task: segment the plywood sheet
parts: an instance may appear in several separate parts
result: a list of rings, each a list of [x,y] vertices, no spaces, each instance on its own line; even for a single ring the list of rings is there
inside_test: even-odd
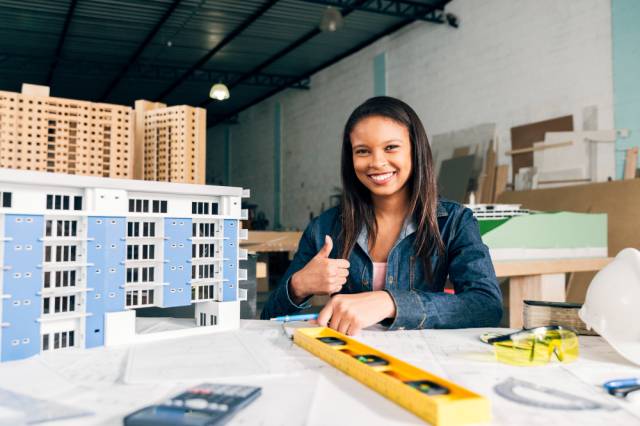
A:
[[[469,183],[472,176],[474,162],[476,158],[474,154],[443,161],[438,178],[438,185],[440,195],[445,198],[462,203],[466,202],[466,197],[469,187]]]
[[[512,150],[527,148],[533,147],[533,143],[543,141],[547,132],[573,131],[573,117],[570,115],[553,119],[522,125],[511,128],[511,146]],[[512,181],[515,182],[515,175],[521,167],[533,167],[533,153],[526,153],[512,156]]]
[[[496,202],[497,198],[505,191],[508,179],[508,172],[509,168],[508,165],[500,165],[496,167],[495,178],[494,193],[491,202]]]
[[[474,189],[478,189],[479,180],[486,173],[485,166],[485,155],[489,145],[496,137],[496,127],[495,123],[486,123],[464,129],[436,135],[432,138],[431,145],[432,153],[434,160],[436,177],[440,175],[440,169],[444,161],[454,158],[454,151],[458,150],[465,147],[469,148],[468,154],[476,156],[473,164],[472,177],[475,183]]]

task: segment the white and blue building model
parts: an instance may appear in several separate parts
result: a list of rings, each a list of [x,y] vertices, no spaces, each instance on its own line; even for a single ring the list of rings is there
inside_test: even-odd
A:
[[[23,359],[43,352],[144,341],[148,336],[135,333],[136,307],[175,307],[195,304],[195,325],[227,329],[238,328],[240,315],[240,301],[246,299],[246,291],[239,289],[238,281],[246,278],[246,271],[238,268],[239,260],[246,259],[247,251],[239,248],[239,240],[247,238],[247,230],[241,229],[241,221],[248,213],[241,209],[241,199],[250,195],[243,188],[90,177],[7,169],[0,170],[0,362]]]

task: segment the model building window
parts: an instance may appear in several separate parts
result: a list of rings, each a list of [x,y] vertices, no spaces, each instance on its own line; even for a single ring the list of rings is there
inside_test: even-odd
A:
[[[42,351],[61,349],[75,346],[75,331],[64,331],[62,332],[57,332],[53,333],[43,334],[42,339]]]
[[[134,268],[126,268],[126,283],[134,283],[141,282],[145,283],[150,282],[154,282],[155,278],[155,267],[144,267],[138,268],[132,267]]]
[[[214,264],[207,264],[205,265],[192,265],[192,279],[205,279],[214,278]]]
[[[77,236],[78,221],[74,220],[47,220],[45,223],[45,236],[68,237],[73,237]]]
[[[214,243],[209,243],[205,244],[192,244],[192,258],[210,258],[214,257],[215,249]]]
[[[75,311],[75,295],[71,295],[67,296],[43,297],[43,314],[62,313]]]
[[[205,215],[218,215],[218,203],[214,202],[215,203],[201,202],[192,202],[192,214]]]
[[[151,289],[147,290],[132,290],[126,292],[126,301],[125,303],[127,307],[140,306],[150,305],[154,303],[154,290]]]
[[[76,286],[76,280],[77,274],[75,270],[60,270],[56,271],[44,271],[44,280],[43,284],[44,288],[57,287],[55,288],[66,287],[72,287]]]
[[[77,247],[74,245],[60,245],[56,246],[45,246],[45,262],[72,262],[76,261],[77,257]]]
[[[73,210],[82,210],[82,196],[73,196],[73,200],[71,196],[67,195],[48,194],[46,200],[46,209],[51,210],[72,210],[71,203],[73,201]]]
[[[155,222],[128,222],[127,227],[127,237],[139,237],[141,236],[146,237],[156,237],[156,229]]]
[[[215,234],[215,225],[212,223],[192,223],[192,237],[213,237]]]
[[[193,286],[192,288],[191,297],[193,301],[198,300],[209,300],[214,298],[214,285],[203,285],[201,286]]]
[[[10,192],[0,192],[0,202],[1,202],[0,206],[6,208],[10,208],[12,203],[12,193]]]

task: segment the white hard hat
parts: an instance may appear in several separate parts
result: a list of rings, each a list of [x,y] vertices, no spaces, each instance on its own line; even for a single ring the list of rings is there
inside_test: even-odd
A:
[[[640,310],[638,306],[640,302],[640,251],[632,248],[626,248],[618,253],[611,263],[597,273],[588,288],[585,301],[579,312],[579,316],[586,325],[594,330],[604,338],[614,349],[631,362],[640,365]]]

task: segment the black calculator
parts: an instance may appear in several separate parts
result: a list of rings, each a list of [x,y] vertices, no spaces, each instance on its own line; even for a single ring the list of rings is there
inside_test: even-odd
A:
[[[257,398],[261,393],[261,388],[250,386],[206,383],[191,388],[180,394],[162,403],[145,407],[125,417],[124,426],[209,426],[225,424],[233,415]]]

